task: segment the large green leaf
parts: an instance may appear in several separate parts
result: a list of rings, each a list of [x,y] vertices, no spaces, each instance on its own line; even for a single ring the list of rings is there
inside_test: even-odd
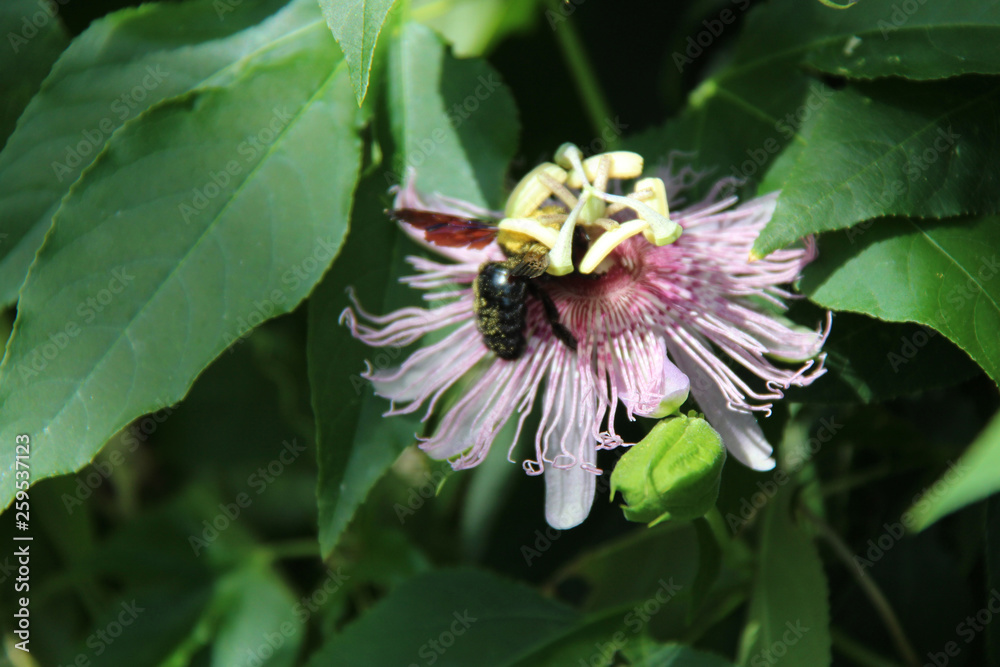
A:
[[[8,44],[0,50],[0,71],[5,73],[0,80],[0,148],[12,133],[18,118],[36,92],[55,61],[69,42],[69,38],[53,5],[38,4],[36,0],[7,0],[0,5],[0,34]],[[5,240],[0,235],[0,243]]]
[[[382,665],[436,664],[440,667],[476,665],[483,667],[510,665],[519,658],[556,639],[578,622],[579,615],[568,607],[542,597],[530,589],[483,572],[460,570],[433,572],[415,577],[402,585],[366,614],[324,645],[308,664],[314,666],[367,664]]]
[[[958,461],[951,465],[941,478],[916,500],[910,510],[913,527],[919,531],[945,516],[972,503],[982,500],[1000,491],[1000,475],[996,474],[1000,463],[1000,415],[997,415]]]
[[[831,664],[831,643],[829,631],[829,614],[827,585],[818,553],[809,534],[795,523],[790,511],[794,492],[786,487],[766,508],[760,537],[756,578],[749,608],[748,619],[740,645],[739,663],[745,667],[778,662],[789,667],[823,667]]]
[[[318,0],[326,21],[342,50],[350,73],[352,83],[359,106],[363,101],[366,95],[369,82],[369,76],[376,44],[383,25],[394,0]]]
[[[503,193],[503,179],[516,148],[518,130],[517,111],[510,93],[494,69],[482,60],[457,60],[447,53],[440,39],[422,25],[411,23],[405,25],[390,54],[390,111],[394,137],[399,148],[399,164],[394,165],[399,171],[389,175],[402,180],[402,170],[411,167],[416,171],[418,189],[425,192],[436,192],[484,206],[500,207]]]
[[[96,22],[68,47],[30,104],[0,156],[0,209],[8,238],[0,246],[0,305],[13,302],[64,194],[99,153],[117,127],[159,101],[208,85],[224,85],[242,74],[250,61],[278,57],[310,34],[326,31],[314,0],[293,0],[285,9],[270,17],[287,0],[246,0],[238,4],[200,0],[184,3],[154,3],[116,13]]]
[[[996,0],[950,0],[946,2],[899,2],[895,0],[865,0],[846,13],[858,14],[868,20],[868,25],[852,34],[850,38],[833,41],[820,45],[809,54],[807,61],[810,66],[837,75],[860,78],[899,76],[914,79],[935,79],[970,73],[1000,74],[1000,61],[996,46],[1000,37],[1000,3]],[[844,17],[853,21],[859,17]]]
[[[344,286],[353,286],[363,306],[381,315],[411,290],[398,283],[402,256],[414,247],[398,227],[384,215],[385,184],[379,174],[363,180],[357,191],[357,206],[352,216],[351,232],[342,255],[310,299],[308,347],[310,385],[317,428],[319,539],[324,559],[332,552],[357,509],[373,487],[406,446],[413,444],[420,416],[381,417],[389,403],[373,396],[370,383],[360,376],[366,357],[378,369],[400,364],[406,357],[400,348],[372,349],[352,338],[349,328],[340,323],[340,314],[350,304]]]
[[[862,234],[850,238],[845,234],[827,234],[821,240],[823,252],[806,270],[799,287],[818,304],[833,309],[864,313],[883,320],[924,324],[941,332],[967,353],[996,381],[1000,381],[1000,307],[998,244],[1000,237],[1000,218],[992,217],[938,221],[920,221],[912,219],[881,219]],[[908,359],[914,358],[921,348],[899,352]]]
[[[358,118],[347,73],[333,40],[323,32],[297,42],[299,53],[252,70],[230,88],[199,91],[157,107],[120,130],[64,202],[20,296],[18,315],[0,373],[0,436],[12,442],[15,433],[31,434],[33,480],[84,466],[110,436],[135,417],[181,399],[199,372],[230,344],[259,322],[292,309],[307,295],[337,253],[344,235],[359,162]],[[0,472],[1,506],[13,496],[13,471]]]
[[[990,80],[969,78],[956,81],[921,84],[896,83],[861,89],[849,88],[834,95],[813,117],[804,131],[806,146],[794,153],[795,161],[782,185],[782,192],[772,220],[755,242],[754,253],[763,256],[807,234],[849,227],[855,223],[886,215],[941,217],[973,213],[991,213],[1000,210],[1000,190],[996,176],[1000,171],[1000,129],[993,120],[1000,111],[1000,85]],[[851,230],[849,236],[859,235],[859,230]]]

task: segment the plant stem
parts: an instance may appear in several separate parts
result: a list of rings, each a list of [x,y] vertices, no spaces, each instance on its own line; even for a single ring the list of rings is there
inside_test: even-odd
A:
[[[599,85],[578,33],[572,21],[567,18],[552,27],[566,63],[584,104],[585,109],[596,136],[605,138],[609,149],[617,143],[619,138],[616,134],[610,140],[603,136],[604,122],[613,118],[611,108]],[[552,11],[559,13],[561,0],[550,0],[548,4]]]
[[[293,540],[266,545],[261,548],[261,552],[265,554],[268,560],[294,559],[297,558],[320,558],[319,546],[315,539],[302,539],[300,540]]]
[[[840,652],[862,667],[896,667],[896,663],[888,660],[855,640],[842,631],[836,628],[831,628],[831,637],[834,647]]]
[[[859,571],[854,562],[854,555],[832,528],[821,518],[814,514],[804,506],[800,506],[797,510],[816,527],[820,536],[826,540],[837,556],[845,565],[881,618],[905,664],[915,667],[920,667],[920,661],[914,648],[907,638],[900,622],[890,604],[872,578]]]

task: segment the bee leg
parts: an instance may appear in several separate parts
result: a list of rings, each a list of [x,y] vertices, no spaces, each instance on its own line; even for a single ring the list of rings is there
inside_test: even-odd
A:
[[[540,301],[544,309],[548,321],[555,336],[573,351],[577,351],[577,342],[572,334],[559,320],[559,313],[554,303],[549,295],[533,281],[527,283],[529,292]]]

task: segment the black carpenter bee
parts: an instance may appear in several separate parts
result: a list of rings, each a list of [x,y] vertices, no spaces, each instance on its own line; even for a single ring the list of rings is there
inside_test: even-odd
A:
[[[525,333],[527,309],[527,298],[529,294],[540,302],[555,336],[575,352],[578,343],[570,332],[559,320],[559,313],[551,298],[539,284],[548,266],[548,247],[520,234],[501,232],[496,225],[486,221],[415,209],[400,209],[388,212],[395,220],[403,222],[423,231],[426,241],[444,247],[484,248],[495,238],[508,258],[503,262],[484,262],[473,284],[474,304],[477,326],[487,347],[502,359],[513,360],[521,357],[526,345]]]

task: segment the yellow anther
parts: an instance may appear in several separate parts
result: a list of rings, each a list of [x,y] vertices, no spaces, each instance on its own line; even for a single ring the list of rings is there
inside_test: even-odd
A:
[[[662,179],[658,178],[645,178],[636,182],[635,186],[633,196],[646,202],[654,210],[661,215],[669,217],[669,211],[667,197],[664,183]],[[653,197],[645,196],[640,196],[640,193],[651,192]]]
[[[553,248],[556,244],[558,236],[558,228],[554,228],[546,226],[537,220],[529,218],[504,218],[498,225],[498,230],[519,233],[538,241],[549,248]]]
[[[607,177],[617,179],[628,179],[638,177],[642,173],[644,164],[642,156],[636,153],[627,151],[616,151],[592,156],[583,161],[583,171],[588,181],[594,182],[599,174],[600,166],[603,159],[609,159]],[[570,187],[577,188],[584,187],[580,175],[574,169],[569,175],[567,183]]]
[[[590,273],[620,244],[625,240],[641,232],[649,226],[647,221],[640,219],[634,219],[621,224],[616,229],[604,233],[592,244],[578,266],[580,272],[586,274]]]
[[[507,218],[526,218],[533,214],[554,192],[546,183],[546,179],[552,179],[561,184],[567,181],[567,172],[556,165],[551,163],[542,163],[529,172],[516,186],[508,199],[504,213]],[[548,178],[539,178],[543,174]]]

